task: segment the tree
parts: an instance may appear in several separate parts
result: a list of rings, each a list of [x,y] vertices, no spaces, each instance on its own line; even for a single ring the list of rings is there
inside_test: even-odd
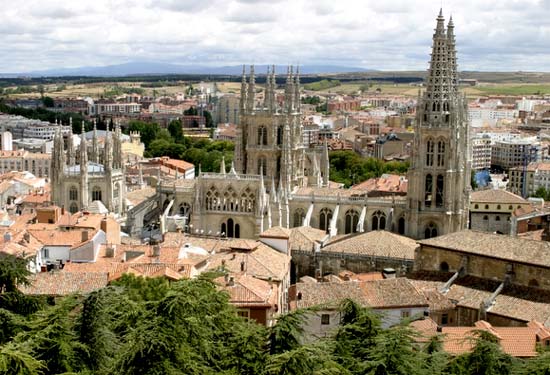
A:
[[[42,101],[45,107],[50,108],[54,107],[54,102],[53,98],[52,98],[48,96],[44,96],[42,99]]]
[[[168,126],[168,130],[171,136],[174,140],[176,142],[183,142],[184,135],[183,132],[181,120],[172,120]]]

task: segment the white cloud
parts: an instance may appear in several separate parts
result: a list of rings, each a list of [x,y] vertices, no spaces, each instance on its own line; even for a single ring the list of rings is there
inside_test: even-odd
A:
[[[435,19],[439,10],[432,0],[339,0],[139,0],[47,0],[0,0],[0,51],[3,57],[0,61],[0,72],[20,72],[65,67],[116,64],[131,61],[156,61],[186,64],[223,65],[246,63],[266,63],[337,64],[377,69],[402,70],[425,69],[428,62]],[[460,68],[470,70],[549,70],[550,0],[448,0],[443,3],[446,18],[451,12],[455,21]]]

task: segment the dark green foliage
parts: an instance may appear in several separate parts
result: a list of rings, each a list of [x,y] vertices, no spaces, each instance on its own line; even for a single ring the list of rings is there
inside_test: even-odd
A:
[[[453,359],[446,368],[447,373],[462,375],[503,375],[512,374],[515,366],[519,366],[517,360],[507,354],[503,353],[498,343],[498,339],[490,333],[482,330],[475,331],[473,340],[475,344],[473,351],[459,356]]]
[[[321,102],[321,98],[318,96],[311,96],[307,95],[309,96],[303,97],[301,98],[301,102],[305,104],[315,105],[319,105]]]
[[[363,158],[352,151],[335,151],[330,153],[330,177],[331,181],[343,183],[347,186],[354,185],[374,177],[380,177],[383,173],[404,174],[408,171],[409,162],[399,162],[395,161],[387,162],[373,158]]]
[[[53,98],[52,98],[48,96],[44,96],[43,98],[42,96],[42,101],[45,107],[50,108],[54,107],[54,102]]]
[[[544,188],[545,187],[541,187],[537,189],[534,195],[536,197],[542,198],[546,201],[550,201],[550,191]]]

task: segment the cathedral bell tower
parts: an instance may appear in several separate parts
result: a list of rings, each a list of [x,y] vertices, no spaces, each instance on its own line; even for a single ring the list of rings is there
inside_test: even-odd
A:
[[[408,236],[415,238],[429,238],[467,228],[470,180],[469,126],[467,120],[467,103],[465,97],[458,90],[458,85],[454,28],[452,17],[446,28],[444,18],[440,10],[433,39],[431,59],[425,84],[426,90],[418,96],[413,151],[409,173],[409,185],[407,199],[409,216],[407,232]]]

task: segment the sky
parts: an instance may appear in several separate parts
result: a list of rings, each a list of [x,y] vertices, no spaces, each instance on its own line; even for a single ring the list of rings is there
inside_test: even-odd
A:
[[[339,65],[384,70],[423,70],[427,68],[435,19],[442,5],[446,20],[452,12],[454,21],[460,70],[505,71],[550,71],[550,0],[257,0],[0,0],[0,73],[13,73],[72,67],[97,66],[146,61],[193,65],[280,64]]]

